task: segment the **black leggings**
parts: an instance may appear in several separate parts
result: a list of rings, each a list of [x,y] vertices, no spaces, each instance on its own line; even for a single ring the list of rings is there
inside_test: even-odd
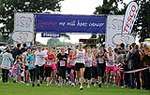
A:
[[[34,83],[35,82],[36,74],[36,69],[34,68],[30,70],[29,70],[31,82]]]
[[[44,66],[40,66],[36,65],[36,71],[35,69],[36,73],[35,72],[37,80],[39,80],[41,77],[43,81],[44,79]]]
[[[104,75],[106,66],[103,62],[103,64],[97,64],[97,70],[98,76],[103,77],[104,77]]]
[[[90,80],[92,76],[92,67],[86,67],[85,70],[84,74],[84,78]]]
[[[9,70],[5,69],[2,69],[2,81],[5,82],[3,83],[8,82],[8,78]]]
[[[51,77],[51,73],[52,69],[49,65],[49,67],[45,67],[44,72],[45,77],[48,78],[46,77]]]
[[[66,79],[66,67],[64,66],[60,66],[58,70],[59,70],[59,76],[63,78],[61,79]]]

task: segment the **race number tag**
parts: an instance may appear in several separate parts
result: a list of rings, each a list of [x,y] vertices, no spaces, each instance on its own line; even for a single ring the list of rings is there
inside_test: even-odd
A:
[[[60,62],[60,66],[65,66],[65,64],[66,62],[62,60]]]
[[[53,61],[49,60],[45,63],[50,66],[52,63],[52,62]]]
[[[75,65],[75,61],[74,60],[70,60],[70,62],[69,62],[71,66],[74,66]]]

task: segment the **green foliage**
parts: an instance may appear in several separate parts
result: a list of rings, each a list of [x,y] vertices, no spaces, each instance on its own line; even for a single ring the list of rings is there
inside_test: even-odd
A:
[[[47,46],[50,47],[54,47],[59,46],[57,47],[61,46],[64,46],[68,43],[62,42],[58,39],[49,39],[47,43]]]
[[[133,28],[133,32],[132,33],[136,35],[139,35],[140,39],[140,42],[143,42],[145,38],[149,38],[150,36],[150,1],[146,0],[137,0],[137,2],[140,6],[140,9],[138,14],[137,19]]]
[[[59,39],[49,39],[47,43],[48,47],[51,47],[56,46],[60,43]]]
[[[96,34],[92,34],[91,38],[97,38],[97,35]]]
[[[10,38],[6,36],[2,36],[2,33],[0,33],[0,42],[13,43],[9,40],[12,40]]]
[[[64,0],[0,0],[0,24],[3,24],[4,26],[0,28],[1,33],[2,32],[6,32],[10,33],[13,32],[14,15],[15,12],[27,12],[40,13],[46,10],[56,11],[60,11],[61,5],[60,7],[60,2]]]
[[[65,33],[61,33],[60,36],[63,37],[68,38],[66,39],[70,40],[70,36]]]
[[[101,14],[112,14],[121,15],[125,13],[126,4],[122,2],[122,3],[124,7],[124,8],[119,10],[118,5],[118,4],[117,0],[108,0],[110,1],[106,0],[103,0],[103,4],[98,6],[97,8],[96,6],[96,11],[93,13],[98,15]]]
[[[150,36],[150,22],[149,24],[150,20],[150,1],[148,0],[136,0],[136,2],[140,5],[140,9],[138,14],[137,19],[135,23],[133,28],[132,35],[137,36],[135,35],[139,35],[140,37],[140,42],[144,41],[145,38],[149,38]],[[122,2],[122,3],[124,7],[123,9],[119,10],[117,0],[103,0],[103,4],[97,7],[96,6],[96,11],[94,13],[98,15],[101,14],[110,14],[121,15],[125,15],[125,13],[127,6],[126,4]],[[122,0],[121,0],[119,1],[124,1]]]

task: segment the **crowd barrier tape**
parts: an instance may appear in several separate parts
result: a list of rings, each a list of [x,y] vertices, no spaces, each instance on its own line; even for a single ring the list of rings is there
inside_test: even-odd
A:
[[[141,71],[148,69],[150,69],[150,67],[147,67],[139,69],[128,71],[123,72],[125,73],[133,73]]]

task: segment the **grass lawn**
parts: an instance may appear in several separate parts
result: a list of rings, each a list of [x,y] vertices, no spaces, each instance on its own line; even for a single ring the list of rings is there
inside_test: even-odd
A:
[[[40,87],[35,86],[35,87],[28,86],[24,84],[15,83],[3,84],[1,81],[0,84],[0,95],[150,95],[150,91],[142,90],[131,89],[121,88],[112,87],[108,88],[107,87],[97,88],[99,87],[84,88],[84,90],[82,91],[79,90],[79,87],[63,86],[65,87],[52,86],[47,87],[45,84],[40,86]]]

